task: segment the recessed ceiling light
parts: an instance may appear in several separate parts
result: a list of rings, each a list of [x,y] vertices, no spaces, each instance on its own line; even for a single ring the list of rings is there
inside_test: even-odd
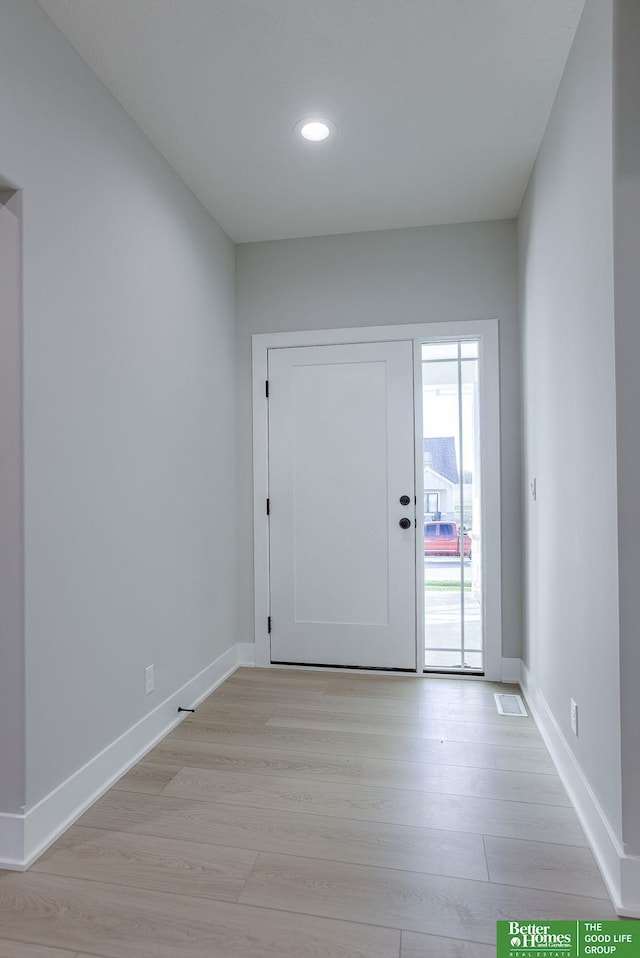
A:
[[[335,124],[326,119],[317,117],[309,117],[298,122],[295,127],[296,133],[303,139],[307,141],[316,143],[324,141],[336,132]]]

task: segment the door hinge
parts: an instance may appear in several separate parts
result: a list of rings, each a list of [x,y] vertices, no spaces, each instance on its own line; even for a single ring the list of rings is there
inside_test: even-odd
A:
[[[266,513],[268,517],[270,514],[270,500],[268,497],[266,500]]]
[[[272,628],[272,623],[271,616],[268,616],[268,633],[271,634]]]
[[[265,394],[266,398],[269,398],[269,382],[267,379],[265,382]]]

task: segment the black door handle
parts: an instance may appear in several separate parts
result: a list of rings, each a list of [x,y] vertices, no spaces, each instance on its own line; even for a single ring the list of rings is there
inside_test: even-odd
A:
[[[407,495],[402,495],[399,500],[400,504],[403,506],[407,506],[410,504],[411,500],[409,496]]]
[[[400,528],[404,530],[409,529],[411,526],[411,520],[405,517],[401,519],[400,518],[399,524]]]

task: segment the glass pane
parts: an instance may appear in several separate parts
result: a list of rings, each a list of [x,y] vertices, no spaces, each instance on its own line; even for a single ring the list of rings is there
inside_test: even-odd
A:
[[[461,486],[462,500],[462,522],[464,529],[467,573],[465,577],[466,585],[464,608],[464,633],[465,661],[468,668],[482,668],[483,637],[482,632],[481,531],[480,484],[480,439],[479,428],[480,418],[478,361],[466,361],[461,364],[462,395],[461,412],[463,443],[463,481]]]
[[[433,669],[442,669],[462,671],[462,665],[459,651],[443,651],[437,650],[431,652],[429,662],[426,668]]]
[[[483,670],[482,657],[482,652],[475,652],[466,650],[465,655],[465,668],[470,669]]]
[[[422,345],[422,357],[423,361],[430,361],[446,359],[457,359],[458,353],[458,342],[435,342]]]
[[[478,343],[458,343],[423,347],[423,360],[424,554],[425,610],[425,665],[426,669],[481,670],[483,645],[480,568],[480,482],[478,360],[472,358],[462,359],[463,351],[477,354]],[[448,349],[450,354],[455,347],[455,358],[444,361],[441,350]]]
[[[469,341],[461,343],[461,356],[463,359],[470,358],[478,358],[478,350],[479,344],[477,340],[475,341]]]

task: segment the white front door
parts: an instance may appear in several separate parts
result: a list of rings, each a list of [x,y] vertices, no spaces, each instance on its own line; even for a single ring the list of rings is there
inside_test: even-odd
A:
[[[271,662],[414,670],[416,666],[416,585],[413,342],[405,341],[268,349],[269,406],[269,446]]]

